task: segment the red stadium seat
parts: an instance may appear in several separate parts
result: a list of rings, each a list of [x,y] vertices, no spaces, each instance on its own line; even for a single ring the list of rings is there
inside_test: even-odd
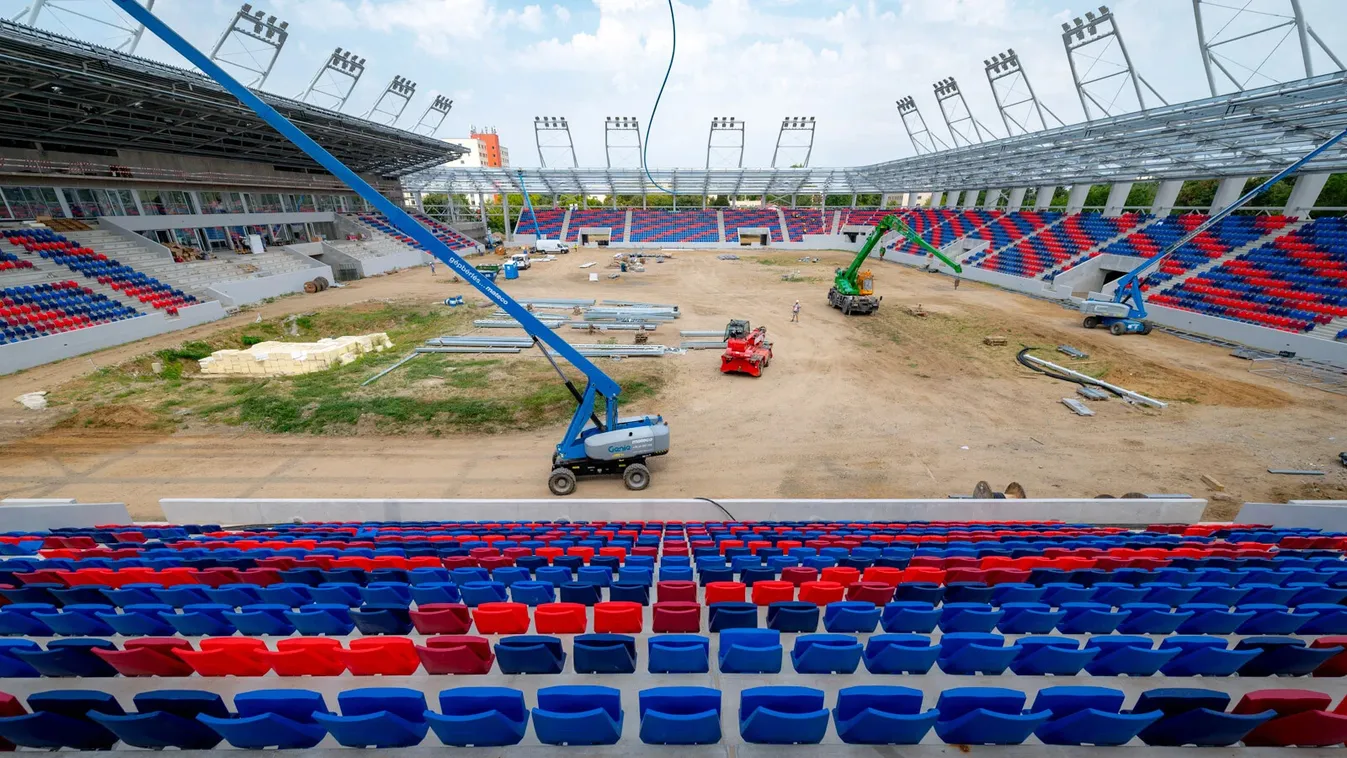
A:
[[[654,604],[652,611],[652,631],[656,633],[697,633],[701,631],[702,606],[694,602],[676,601],[661,601]]]
[[[643,628],[643,612],[644,608],[639,602],[625,601],[598,602],[594,607],[594,629],[596,633],[636,634],[641,632]]]
[[[415,651],[427,673],[439,675],[449,674],[464,675],[488,674],[494,662],[494,656],[489,640],[483,637],[473,636],[435,636],[427,639],[425,646],[419,645],[415,646]]]
[[[767,606],[774,602],[794,601],[796,588],[790,581],[774,580],[763,580],[754,583],[752,589],[752,602],[759,606]]]
[[[895,588],[887,584],[875,582],[857,582],[847,588],[846,598],[850,601],[866,601],[882,606],[893,600]]]
[[[427,603],[409,611],[410,618],[417,631],[423,634],[464,634],[470,630],[472,623],[471,611],[466,605],[447,603]]]
[[[534,623],[536,634],[581,634],[587,631],[588,621],[586,606],[580,603],[560,602],[556,603],[547,603],[537,606],[534,611]]]
[[[333,652],[355,676],[383,675],[410,675],[420,667],[420,661],[413,642],[409,638],[380,636],[369,638],[358,638],[350,640],[348,649],[338,649]]]
[[[171,677],[190,676],[195,669],[171,651],[176,649],[193,650],[190,642],[184,639],[176,638],[143,637],[126,640],[121,650],[109,650],[91,647],[91,652],[109,664],[123,676],[132,677],[152,676]]]
[[[1247,747],[1324,747],[1341,744],[1347,741],[1347,715],[1328,711],[1332,698],[1324,693],[1292,689],[1271,689],[1247,692],[1231,712],[1237,714],[1254,714],[1272,710],[1278,715],[1256,728],[1241,740]],[[1338,711],[1345,710],[1340,704]]]
[[[201,639],[199,650],[194,651],[189,648],[175,648],[172,652],[191,666],[199,675],[207,677],[240,676],[264,676],[270,669],[270,664],[265,655],[268,649],[264,640],[253,638],[223,637]]]
[[[704,586],[704,602],[708,605],[719,602],[741,602],[745,600],[746,592],[746,587],[743,583],[726,581],[727,582],[710,582]]]
[[[278,676],[338,676],[346,671],[346,664],[339,654],[341,642],[332,638],[315,637],[284,639],[277,641],[275,651],[266,652],[263,656]]]
[[[844,599],[846,588],[837,582],[825,581],[811,581],[800,584],[799,595],[799,601],[812,603],[819,606],[825,606],[832,602],[837,602]]]
[[[489,602],[478,605],[471,613],[478,632],[482,634],[524,634],[528,632],[530,623],[529,610],[528,606],[522,603],[504,602]]]
[[[656,598],[658,602],[669,601],[697,602],[697,584],[693,581],[677,581],[671,580],[658,582],[656,586]]]

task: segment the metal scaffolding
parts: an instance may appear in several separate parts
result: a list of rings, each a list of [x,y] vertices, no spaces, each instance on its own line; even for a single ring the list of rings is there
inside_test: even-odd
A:
[[[365,71],[365,59],[341,48],[337,47],[318,70],[308,87],[299,99],[305,102],[341,111]]]
[[[236,13],[209,55],[211,60],[240,72],[239,78],[248,88],[261,88],[274,68],[277,59],[288,38],[288,22],[278,21],[275,15],[268,16],[265,11],[254,8],[246,2]]]

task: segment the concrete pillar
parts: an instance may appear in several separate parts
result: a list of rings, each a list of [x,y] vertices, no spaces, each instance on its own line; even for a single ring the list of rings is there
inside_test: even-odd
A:
[[[1103,215],[1113,217],[1121,215],[1127,199],[1133,185],[1131,182],[1121,182],[1112,185],[1108,194]]]
[[[1091,186],[1088,184],[1078,184],[1071,187],[1069,192],[1066,210],[1066,214],[1072,214],[1079,213],[1082,209]]]
[[[56,199],[64,217],[67,218],[74,218],[73,214],[62,189],[58,187],[59,188],[53,188]]]
[[[969,210],[973,209],[976,207],[979,191],[977,190],[965,190],[962,207]]]
[[[1027,190],[1027,188],[1020,187],[1018,188],[1012,188],[1009,193],[1008,202],[1006,210],[1009,212],[1015,212],[1021,210]]]
[[[1291,194],[1285,207],[1284,214],[1288,216],[1306,217],[1315,204],[1331,173],[1325,173],[1303,174],[1296,177]]]
[[[989,189],[984,200],[983,207],[984,209],[991,210],[996,209],[1002,195],[1003,191],[999,189]]]
[[[480,220],[483,226],[485,236],[490,234],[489,226],[484,198],[482,193],[477,193],[477,197]]]
[[[933,208],[941,207],[941,205],[943,198],[943,192],[939,191],[932,191],[930,195],[928,207]]]
[[[1037,195],[1034,207],[1035,210],[1045,210],[1049,208],[1056,189],[1056,185],[1049,185],[1038,188]]]
[[[509,210],[508,193],[502,193],[501,200],[503,217],[504,241],[508,244],[513,238],[513,224],[511,223]]]
[[[1178,195],[1182,187],[1182,180],[1165,180],[1159,184],[1150,213],[1161,217],[1169,215],[1173,209]]]
[[[1219,184],[1209,211],[1214,213],[1232,204],[1242,195],[1244,186],[1247,181],[1247,177],[1228,177],[1221,180]]]
[[[947,208],[957,208],[959,204],[962,195],[962,191],[957,191],[946,192],[944,207]]]

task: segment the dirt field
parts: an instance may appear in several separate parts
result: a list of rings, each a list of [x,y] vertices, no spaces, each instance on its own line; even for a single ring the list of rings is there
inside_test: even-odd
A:
[[[589,297],[679,303],[684,311],[677,329],[721,329],[731,316],[767,326],[777,355],[762,378],[720,375],[718,350],[666,357],[668,380],[660,397],[624,408],[624,412],[661,412],[672,425],[673,453],[652,462],[651,497],[926,497],[969,492],[980,478],[997,487],[1019,480],[1031,497],[1118,495],[1132,491],[1207,494],[1199,475],[1215,476],[1238,501],[1347,496],[1347,472],[1335,460],[1347,446],[1347,398],[1247,374],[1247,364],[1218,349],[1163,335],[1120,337],[1079,328],[1079,316],[1054,305],[966,281],[956,292],[950,279],[887,263],[873,264],[884,305],[876,316],[845,318],[824,301],[833,268],[848,256],[825,252],[821,263],[797,263],[798,253],[772,251],[738,261],[719,261],[711,251],[696,251],[616,280],[590,283],[578,264],[603,256],[580,252],[538,265],[507,286],[517,296]],[[57,497],[126,502],[138,519],[157,516],[160,496],[548,497],[544,478],[561,426],[524,433],[464,436],[288,436],[190,424],[184,431],[54,426],[69,410],[25,411],[10,398],[33,390],[53,390],[83,373],[254,320],[378,300],[440,301],[453,293],[481,300],[468,286],[450,283],[442,267],[436,278],[423,268],[359,282],[342,290],[285,299],[213,324],[0,378],[0,497]],[[1139,409],[1115,400],[1091,404],[1097,416],[1078,418],[1059,403],[1076,388],[1029,372],[1013,360],[1021,344],[1042,346],[1041,356],[1171,402],[1165,411]],[[619,497],[628,494],[616,479],[582,481],[580,496]],[[1328,475],[1309,479],[1266,474],[1266,468],[1318,468]],[[1091,354],[1089,361],[1072,362],[1052,348],[1067,342]],[[676,345],[677,331],[664,326],[651,341]],[[789,323],[790,305],[798,297],[804,306],[800,324]],[[925,319],[906,315],[903,307],[918,302],[930,313]],[[985,347],[986,335],[1005,335],[1007,346]],[[803,282],[781,281],[790,270],[800,270]],[[1216,506],[1208,517],[1229,516],[1233,509]],[[137,426],[134,412],[113,424]]]

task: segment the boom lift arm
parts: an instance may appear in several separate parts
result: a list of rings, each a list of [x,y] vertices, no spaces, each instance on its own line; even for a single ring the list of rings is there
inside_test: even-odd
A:
[[[548,487],[557,495],[571,494],[575,487],[575,474],[587,475],[621,473],[630,489],[642,489],[649,484],[649,472],[643,464],[646,457],[668,453],[668,426],[660,416],[618,417],[620,386],[587,358],[406,213],[218,65],[135,0],[112,0],[121,10],[148,29],[250,109],[383,214],[403,234],[410,237],[516,320],[552,360],[547,348],[583,373],[588,381],[582,392],[567,379],[567,383],[578,404],[562,442],[556,446]],[[604,399],[604,417],[596,413],[597,398]]]
[[[1229,205],[1214,214],[1152,258],[1145,259],[1119,279],[1111,301],[1087,300],[1081,305],[1081,311],[1087,314],[1086,326],[1091,328],[1097,324],[1108,325],[1115,334],[1149,332],[1149,328],[1141,322],[1147,317],[1142,286],[1147,272],[1205,231],[1289,176],[1342,140],[1347,137],[1347,130],[1337,134]]]
[[[958,273],[962,273],[962,267],[944,255],[915,232],[904,222],[895,215],[885,215],[876,225],[847,269],[836,269],[834,284],[828,295],[830,305],[842,310],[844,314],[859,313],[866,314],[878,309],[880,298],[874,297],[870,284],[869,272],[861,272],[861,266],[881,240],[890,232],[897,232],[916,245],[936,257]]]

